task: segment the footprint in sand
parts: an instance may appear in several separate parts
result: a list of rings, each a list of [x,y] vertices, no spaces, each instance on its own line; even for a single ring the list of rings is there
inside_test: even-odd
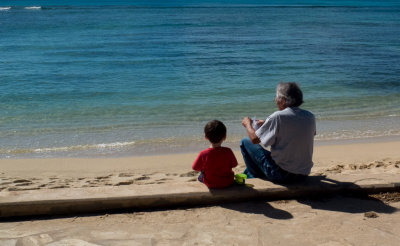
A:
[[[16,179],[18,180],[14,180],[13,183],[24,183],[31,182],[31,180],[21,179]]]
[[[130,173],[121,173],[117,176],[120,177],[133,177],[134,175]]]
[[[151,178],[147,176],[142,176],[137,178],[136,178],[133,180],[138,181],[147,180]]]
[[[108,175],[106,176],[101,176],[95,177],[95,179],[100,181],[101,180],[107,179],[111,177],[113,175]]]
[[[114,186],[129,185],[133,184],[135,182],[132,180],[128,180],[130,181],[124,181],[114,184]]]
[[[167,178],[163,178],[161,179],[156,180],[159,181],[166,181],[171,180],[173,179]]]
[[[196,171],[192,171],[178,175],[181,177],[193,177],[198,175],[198,172]]]
[[[165,178],[160,178],[162,179],[157,179],[156,182],[156,184],[160,184],[167,183],[165,182],[173,179]],[[152,183],[147,183],[150,184]]]
[[[71,188],[69,186],[65,185],[56,185],[58,186],[47,187],[50,189],[54,189],[67,188]]]
[[[41,188],[37,187],[10,187],[6,189],[9,191],[17,191],[32,190],[38,190]]]
[[[376,168],[391,168],[389,167],[399,168],[400,161],[396,161],[396,163],[389,161],[383,162],[385,161],[376,161],[366,164],[351,164],[345,165],[341,164],[327,169],[324,171],[329,172],[336,173],[340,173],[344,170],[366,170]]]
[[[33,184],[33,182],[26,182],[24,183],[18,183],[14,185],[16,186],[29,186]]]

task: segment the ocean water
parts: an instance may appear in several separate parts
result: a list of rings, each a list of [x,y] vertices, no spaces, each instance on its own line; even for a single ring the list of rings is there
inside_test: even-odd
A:
[[[302,107],[313,112],[317,118],[317,140],[360,139],[385,136],[400,136],[400,3],[396,1],[143,1],[56,1],[4,1],[0,1],[0,158],[53,157],[108,157],[198,151],[206,146],[202,131],[206,122],[213,119],[221,119],[228,127],[227,145],[236,149],[240,139],[246,135],[240,123],[244,116],[266,117],[277,109],[274,103],[275,87],[281,81],[294,81],[299,83],[303,91],[305,102]]]

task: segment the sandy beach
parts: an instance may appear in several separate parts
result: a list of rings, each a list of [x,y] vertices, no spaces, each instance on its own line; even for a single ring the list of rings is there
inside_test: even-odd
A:
[[[179,208],[171,210],[135,211],[119,214],[105,214],[74,217],[45,217],[27,220],[21,219],[4,221],[0,225],[0,245],[269,245],[273,244],[294,245],[396,245],[400,239],[400,215],[398,211],[400,203],[398,194],[381,194],[374,197],[347,197],[339,196],[316,199],[302,199],[283,201],[247,201],[240,203],[194,208]],[[0,159],[0,188],[3,192],[25,190],[48,189],[67,189],[108,186],[143,186],[151,184],[196,182],[197,173],[191,171],[191,165],[197,153],[170,155],[104,159]],[[375,140],[370,142],[331,144],[320,145],[315,148],[313,175],[348,175],[363,174],[400,175],[400,141]],[[234,172],[241,172],[244,168],[244,163],[239,152],[235,152],[240,165]]]
[[[94,187],[102,186],[141,185],[177,182],[196,182],[197,173],[191,170],[191,166],[198,153],[189,153],[187,154],[176,154],[156,156],[148,156],[124,158],[81,159],[0,159],[0,190],[10,191],[44,189],[71,188]],[[398,173],[400,164],[400,141],[387,141],[377,140],[373,142],[332,144],[316,146],[314,153],[312,175],[318,174],[339,173],[349,175],[354,172],[379,172]],[[239,151],[234,151],[239,164],[234,173],[242,172],[246,167]]]

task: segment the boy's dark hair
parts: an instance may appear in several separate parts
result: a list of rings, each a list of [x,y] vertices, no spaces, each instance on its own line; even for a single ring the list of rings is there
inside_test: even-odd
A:
[[[207,139],[212,143],[219,143],[225,136],[226,138],[226,127],[222,122],[217,120],[213,120],[213,121],[208,122],[204,128],[204,132]]]

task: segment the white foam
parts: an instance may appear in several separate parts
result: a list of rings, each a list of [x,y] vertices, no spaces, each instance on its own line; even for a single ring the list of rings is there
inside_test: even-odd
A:
[[[11,9],[11,7],[0,7],[0,11],[7,11]]]
[[[115,149],[117,148],[130,146],[135,144],[135,142],[117,142],[113,143],[107,143],[88,145],[78,145],[65,147],[61,147],[43,148],[35,149],[31,152],[37,153],[54,152],[72,151],[75,150],[80,150],[101,149]]]
[[[25,7],[25,9],[30,10],[40,10],[41,8],[41,6],[31,6],[29,7]]]
[[[102,144],[98,144],[90,146],[93,148],[115,148],[128,146],[133,145],[136,143],[134,142],[114,142],[116,143]]]

